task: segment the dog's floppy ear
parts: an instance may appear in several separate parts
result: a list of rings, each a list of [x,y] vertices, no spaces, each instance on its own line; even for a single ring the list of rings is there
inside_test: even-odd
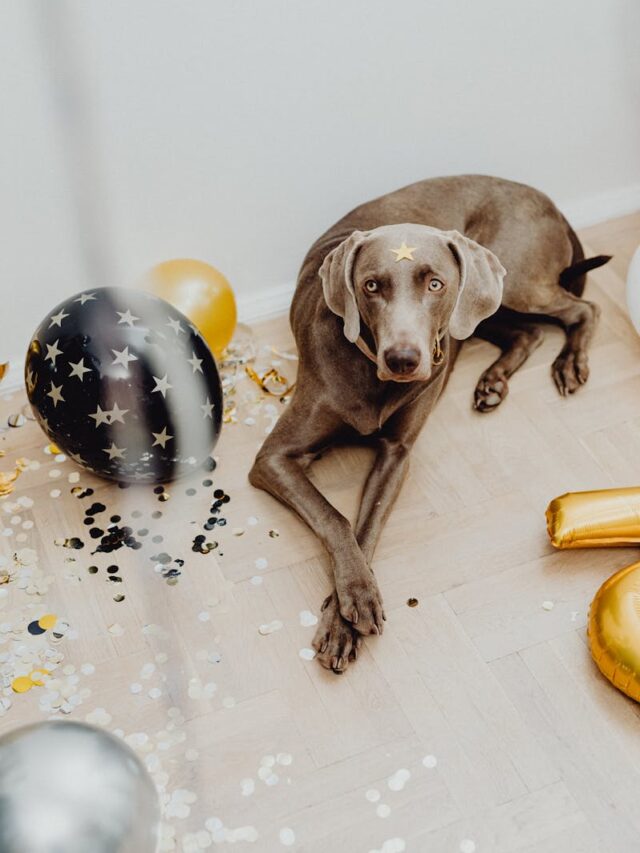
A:
[[[351,235],[342,242],[326,256],[319,271],[322,282],[324,297],[327,304],[331,311],[343,319],[344,323],[344,334],[349,341],[354,342],[358,339],[360,332],[360,317],[354,291],[352,275],[357,252],[367,236],[367,232],[354,231]]]
[[[449,324],[450,334],[459,341],[470,337],[480,322],[496,312],[502,300],[503,282],[506,271],[495,254],[479,244],[456,231],[445,232],[449,245],[458,263],[460,271],[460,280],[458,296]]]

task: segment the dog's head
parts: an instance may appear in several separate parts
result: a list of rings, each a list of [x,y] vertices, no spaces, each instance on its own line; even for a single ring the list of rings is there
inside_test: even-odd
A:
[[[328,307],[344,320],[344,335],[353,343],[360,337],[361,320],[370,331],[375,345],[379,380],[424,381],[431,375],[434,346],[437,339],[448,331],[453,337],[461,340],[470,336],[478,324],[497,310],[502,299],[502,282],[506,271],[493,253],[456,231],[446,231],[415,224],[382,226],[367,232],[355,231],[326,256],[320,270],[324,294]]]

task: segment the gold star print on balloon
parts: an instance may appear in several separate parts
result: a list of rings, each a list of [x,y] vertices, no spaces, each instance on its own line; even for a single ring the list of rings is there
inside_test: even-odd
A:
[[[396,256],[396,262],[400,261],[404,259],[411,260],[415,260],[412,253],[416,251],[417,247],[408,247],[404,240],[401,245],[398,249],[390,249]]]

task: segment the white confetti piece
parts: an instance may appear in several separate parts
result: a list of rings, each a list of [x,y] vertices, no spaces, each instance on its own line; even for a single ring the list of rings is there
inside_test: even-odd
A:
[[[461,853],[475,853],[476,845],[474,841],[470,839],[465,839],[460,842],[459,848]]]
[[[129,688],[131,693],[135,695],[141,693],[143,688],[141,684],[137,683],[132,683]]]
[[[246,778],[241,781],[241,790],[242,796],[246,797],[250,796],[254,793],[255,789],[255,781],[251,778]]]
[[[300,625],[304,627],[310,627],[316,625],[318,621],[318,618],[311,611],[307,610],[302,610],[299,614]]]
[[[56,499],[60,497],[61,493],[62,492],[58,489],[52,489],[49,494],[50,494],[50,497]]]
[[[112,716],[103,708],[99,707],[85,716],[86,723],[102,726],[106,726],[110,724],[112,720]]]
[[[162,695],[162,692],[160,688],[156,687],[149,690],[148,693],[149,698],[155,700],[159,699]]]
[[[391,809],[387,804],[381,803],[376,807],[376,813],[378,817],[382,818],[386,818],[390,815]]]
[[[114,636],[122,636],[125,632],[123,627],[119,623],[115,623],[108,627],[109,632]]]
[[[269,564],[267,559],[263,557],[260,557],[255,560],[254,564],[256,569],[263,570],[267,568]]]
[[[233,535],[238,537],[243,535],[245,531],[244,532],[244,528],[240,527],[236,527],[232,529],[232,533]]]
[[[81,667],[82,674],[89,676],[95,674],[95,666],[91,663],[84,663]]]
[[[198,614],[198,618],[202,623],[210,621],[210,614],[206,611],[202,611]]]
[[[140,677],[144,680],[150,679],[156,670],[156,667],[154,663],[146,663],[141,669],[140,673]]]
[[[283,628],[283,622],[279,620],[273,620],[272,622],[260,625],[259,630],[260,635],[266,635],[271,634]]]
[[[411,775],[409,769],[401,768],[394,773],[387,781],[388,788],[393,791],[402,791]]]
[[[278,753],[276,756],[276,763],[282,766],[288,766],[292,764],[293,760],[293,756],[288,753]]]
[[[370,789],[365,792],[365,797],[369,802],[374,803],[378,802],[381,796],[379,791],[376,789]]]
[[[279,832],[279,839],[282,845],[288,847],[293,846],[295,842],[295,834],[292,828],[288,827],[282,827]]]
[[[247,524],[250,526],[254,526],[258,524],[258,518],[254,516],[250,516],[247,520]]]
[[[431,754],[426,754],[422,760],[422,764],[427,768],[431,769],[437,767],[437,760],[436,756]]]
[[[553,610],[554,606],[554,602],[549,600],[546,600],[542,602],[542,608],[547,611]]]
[[[264,580],[262,576],[252,576],[250,580],[251,584],[255,586],[262,585],[263,581]]]
[[[308,648],[303,648],[299,650],[299,657],[305,660],[309,661],[314,659],[316,655],[315,650]]]

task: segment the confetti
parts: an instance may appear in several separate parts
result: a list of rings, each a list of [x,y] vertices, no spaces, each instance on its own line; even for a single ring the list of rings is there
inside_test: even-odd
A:
[[[412,597],[407,600],[407,606],[411,607],[412,608],[417,607],[419,603],[418,599]]]
[[[255,789],[255,781],[251,778],[246,778],[241,781],[241,790],[242,796],[246,797],[250,796],[254,793]]]
[[[390,815],[391,809],[387,804],[381,803],[376,807],[376,813],[378,817],[382,818],[386,818]]]
[[[299,657],[306,661],[310,661],[314,659],[316,655],[315,650],[308,648],[303,648],[299,650]]]
[[[387,781],[388,788],[393,791],[402,791],[411,775],[410,770],[403,768],[401,768],[394,773]]]
[[[554,602],[549,600],[545,600],[542,604],[542,608],[547,611],[551,611],[554,607]]]
[[[436,767],[438,762],[436,756],[430,754],[426,754],[422,760],[422,763],[426,768],[431,769]]]
[[[365,797],[369,802],[374,803],[378,802],[381,797],[380,792],[376,789],[370,789],[365,792]]]
[[[289,827],[282,827],[279,832],[279,839],[282,845],[288,847],[293,846],[295,842],[295,834],[293,830]]]
[[[299,615],[300,625],[304,627],[310,627],[316,625],[318,621],[317,617],[309,610],[302,610]]]
[[[474,841],[470,839],[465,839],[460,842],[459,849],[461,853],[475,853],[476,845]]]
[[[19,694],[24,693],[30,690],[34,685],[33,681],[28,677],[25,676],[14,679],[11,685],[13,691]]]
[[[268,566],[268,561],[265,557],[260,557],[255,560],[254,564],[256,569],[261,570],[265,570]]]
[[[283,628],[283,622],[279,620],[273,620],[272,622],[260,625],[259,630],[260,635],[268,635],[273,633]]]
[[[406,842],[401,838],[395,837],[389,839],[384,842],[382,848],[370,850],[369,853],[403,853],[406,849]]]

